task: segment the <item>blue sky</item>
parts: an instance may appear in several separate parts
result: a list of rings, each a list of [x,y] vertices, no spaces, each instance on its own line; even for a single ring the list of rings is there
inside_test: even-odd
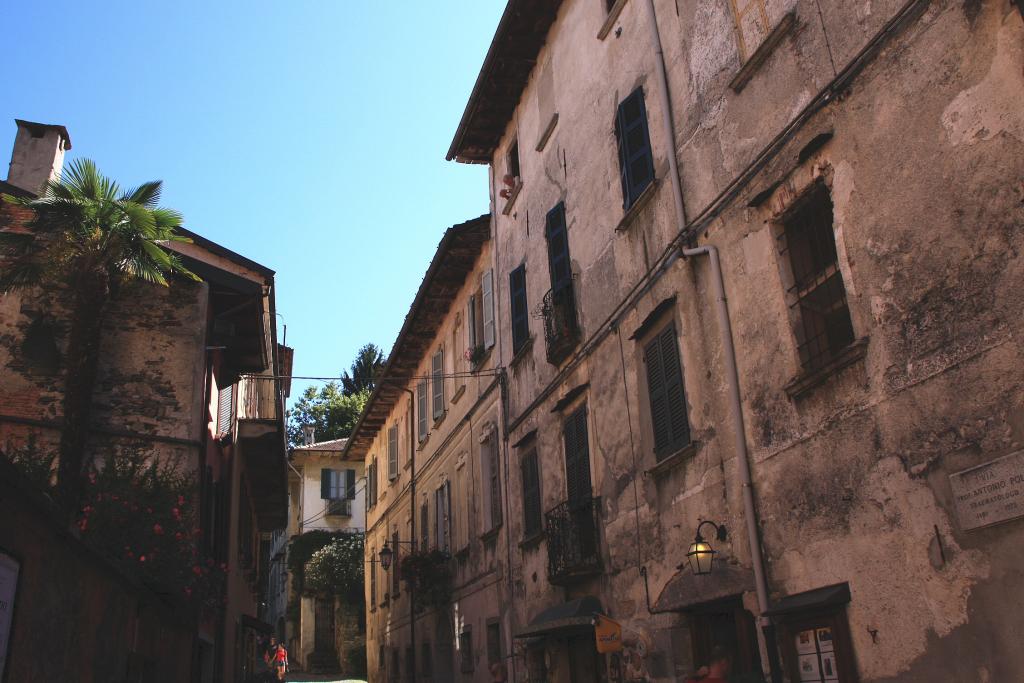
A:
[[[505,3],[500,0],[462,0],[438,3],[331,0],[120,2],[62,0],[18,5],[0,47],[7,82],[0,96],[0,155],[9,156],[15,133],[14,118],[66,125],[74,145],[68,158],[93,157],[104,173],[129,186],[152,178],[165,180],[163,204],[184,212],[188,228],[277,271],[277,305],[287,325],[287,343],[296,349],[295,375],[339,375],[362,344],[371,341],[389,350],[445,227],[487,212],[487,169],[443,160]]]

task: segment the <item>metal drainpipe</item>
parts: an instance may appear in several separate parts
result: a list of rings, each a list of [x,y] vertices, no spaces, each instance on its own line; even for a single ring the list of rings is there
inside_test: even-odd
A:
[[[657,17],[653,0],[647,0],[646,4],[650,37],[656,53],[655,65],[656,69],[656,92],[663,112],[662,121],[663,134],[668,148],[669,176],[677,220],[677,226],[680,233],[685,228],[687,221],[676,151],[675,132],[663,49],[658,28]]]
[[[725,359],[730,405],[734,426],[735,445],[741,483],[749,547],[752,559],[759,610],[759,622],[764,632],[771,678],[774,683],[781,682],[778,654],[775,647],[773,627],[767,617],[763,616],[769,607],[769,601],[762,549],[760,541],[741,403],[735,351],[718,250],[712,244],[697,248],[680,250],[683,257],[708,255],[712,270],[712,284],[715,290],[717,311]],[[650,38],[655,49],[656,91],[663,111],[662,122],[663,134],[669,149],[668,157],[670,181],[679,235],[686,231],[687,219],[678,164],[673,117],[663,48],[659,32],[654,0],[647,0],[646,5]]]
[[[415,429],[415,395],[413,391],[403,386],[399,388],[408,394],[410,400],[409,423],[409,434],[410,442],[409,451],[410,473],[410,512],[411,530],[410,547],[415,551],[416,523],[416,517],[415,452],[416,448]],[[416,669],[415,622],[415,588],[413,582],[409,582],[409,609],[410,631],[410,646],[412,650],[412,664],[411,679],[413,683],[417,680]],[[394,558],[397,563],[400,559],[399,549],[397,546],[394,550]],[[387,529],[385,529],[385,540],[387,537]],[[393,570],[399,571],[398,565]]]
[[[718,250],[713,244],[681,250],[683,257],[707,255],[711,266],[716,309],[721,334],[731,416],[733,422],[734,442],[742,493],[747,534],[754,574],[759,613],[758,621],[764,631],[772,681],[781,681],[777,651],[775,647],[773,626],[764,614],[769,608],[769,600],[762,548],[760,540],[742,409],[735,349]]]

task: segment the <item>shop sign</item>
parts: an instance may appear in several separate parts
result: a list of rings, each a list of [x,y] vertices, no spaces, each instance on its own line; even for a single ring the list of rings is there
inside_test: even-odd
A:
[[[622,642],[622,629],[619,623],[603,615],[595,615],[594,624],[596,643],[596,648],[599,653],[609,653],[621,651],[623,647]]]
[[[967,530],[982,528],[1024,516],[1024,451],[1020,451],[978,466],[950,475],[950,483],[961,528]]]

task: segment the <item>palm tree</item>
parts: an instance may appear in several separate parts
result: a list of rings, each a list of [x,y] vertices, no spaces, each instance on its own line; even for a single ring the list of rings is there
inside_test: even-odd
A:
[[[345,395],[353,395],[361,392],[365,389],[373,390],[375,386],[375,381],[385,364],[385,358],[381,349],[369,342],[361,348],[350,367],[350,371],[343,371],[341,378],[344,389]]]
[[[102,175],[92,160],[73,161],[58,180],[50,180],[43,195],[37,198],[15,198],[5,194],[3,200],[29,208],[35,213],[26,231],[0,231],[0,293],[36,286],[67,291],[70,303],[70,334],[67,348],[57,484],[58,498],[69,514],[75,515],[80,500],[84,468],[88,465],[86,451],[104,314],[109,301],[123,282],[137,280],[167,286],[169,276],[175,272],[194,280],[200,279],[183,266],[178,256],[164,247],[168,242],[189,240],[174,233],[182,224],[181,213],[158,206],[162,181],[151,181],[124,192],[114,181]]]

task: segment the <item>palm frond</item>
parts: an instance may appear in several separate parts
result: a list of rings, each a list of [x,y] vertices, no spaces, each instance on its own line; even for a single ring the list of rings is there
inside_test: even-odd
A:
[[[183,215],[179,212],[172,209],[158,207],[151,210],[157,227],[162,231],[172,230],[181,227],[184,219]]]
[[[153,263],[148,260],[132,256],[125,259],[118,263],[116,267],[118,271],[131,277],[155,284],[166,286],[168,283],[164,275]]]
[[[193,272],[185,266],[178,255],[172,252],[167,252],[171,262],[171,272],[181,275],[194,281],[201,282],[202,278]]]
[[[162,181],[157,180],[144,183],[124,193],[121,198],[123,201],[127,201],[135,203],[151,209],[156,208],[160,199],[162,187]]]
[[[41,281],[44,269],[38,261],[24,259],[5,264],[0,269],[0,293],[6,294],[16,290],[36,285]]]

